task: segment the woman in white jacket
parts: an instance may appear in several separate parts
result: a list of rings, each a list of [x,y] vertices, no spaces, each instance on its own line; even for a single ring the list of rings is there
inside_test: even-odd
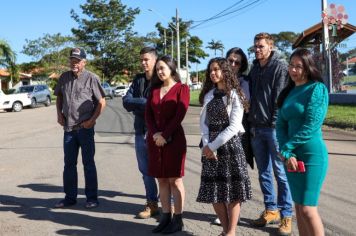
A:
[[[238,81],[234,79],[234,74],[225,58],[213,58],[209,62],[206,72],[206,79],[199,100],[203,107],[200,120],[200,126],[202,138],[202,165],[201,182],[197,201],[200,202],[213,204],[214,209],[220,220],[223,228],[221,235],[235,235],[236,227],[239,216],[241,203],[251,198],[251,187],[250,180],[248,175],[246,161],[239,134],[245,132],[242,124],[243,110],[248,108],[248,103],[239,85]]]

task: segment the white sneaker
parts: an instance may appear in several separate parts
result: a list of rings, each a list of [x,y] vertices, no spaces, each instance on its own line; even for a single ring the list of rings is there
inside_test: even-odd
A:
[[[212,224],[221,226],[221,222],[220,222],[219,218],[215,218],[211,223]]]

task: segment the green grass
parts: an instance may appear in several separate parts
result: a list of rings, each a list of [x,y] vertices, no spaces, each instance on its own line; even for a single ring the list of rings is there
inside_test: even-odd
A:
[[[348,77],[344,77],[342,81],[343,83],[352,82],[356,82],[356,76],[346,76]]]
[[[324,126],[325,125],[338,128],[344,128],[355,129],[356,131],[356,105],[329,105],[327,116],[324,122]],[[200,105],[198,101],[200,90],[190,91],[190,105],[191,105],[195,106]],[[356,81],[356,77],[355,75],[355,79]]]
[[[324,124],[330,126],[340,128],[345,128],[356,129],[356,105],[329,105],[327,116],[324,122]]]
[[[199,102],[199,98],[200,90],[193,90],[195,91],[190,91],[190,105],[195,106],[200,106]]]

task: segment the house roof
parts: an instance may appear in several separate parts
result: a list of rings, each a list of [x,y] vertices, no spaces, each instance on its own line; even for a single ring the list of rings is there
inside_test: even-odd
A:
[[[0,77],[6,77],[10,76],[10,73],[6,70],[8,69],[1,69],[0,67]]]
[[[291,47],[294,49],[298,47],[302,47],[307,45],[320,44],[321,42],[322,35],[323,31],[322,23],[319,23],[303,31]],[[334,41],[334,42],[339,43],[350,36],[355,32],[356,32],[356,26],[347,23],[341,29],[337,31],[337,36],[333,37]],[[328,31],[331,32],[331,30]]]
[[[0,67],[0,77],[10,77],[10,74],[7,69],[1,69]],[[27,79],[32,77],[32,74],[28,74],[20,72],[19,75],[21,80],[22,79]]]
[[[356,63],[356,57],[352,57],[354,58],[350,58],[349,60],[343,62],[343,64],[348,64],[346,63],[352,64]]]

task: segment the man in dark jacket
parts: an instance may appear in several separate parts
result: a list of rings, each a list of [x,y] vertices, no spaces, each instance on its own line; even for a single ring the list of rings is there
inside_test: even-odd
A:
[[[158,208],[158,192],[156,183],[154,178],[148,175],[148,156],[145,137],[146,131],[145,119],[144,117],[146,102],[150,92],[150,81],[153,75],[155,65],[157,58],[157,54],[155,49],[151,47],[145,47],[140,52],[140,57],[141,65],[145,73],[137,74],[135,77],[127,93],[123,98],[123,107],[129,112],[133,112],[134,116],[135,142],[135,148],[139,171],[141,172],[146,192],[146,197],[147,203],[143,211],[138,213],[137,217],[143,219],[149,218],[159,213]]]
[[[278,156],[278,146],[276,136],[275,125],[277,113],[277,97],[286,84],[288,72],[287,64],[279,58],[277,52],[273,50],[273,39],[268,33],[258,33],[254,39],[254,46],[256,59],[253,63],[253,67],[249,73],[250,81],[251,105],[249,115],[249,120],[251,128],[251,142],[259,174],[259,179],[260,185],[264,198],[265,210],[258,219],[252,223],[256,226],[264,226],[267,224],[281,222],[279,229],[280,235],[289,235],[291,231],[292,201],[283,163]],[[277,203],[276,200],[276,193],[274,189],[274,181],[272,171],[272,169],[278,186]]]

